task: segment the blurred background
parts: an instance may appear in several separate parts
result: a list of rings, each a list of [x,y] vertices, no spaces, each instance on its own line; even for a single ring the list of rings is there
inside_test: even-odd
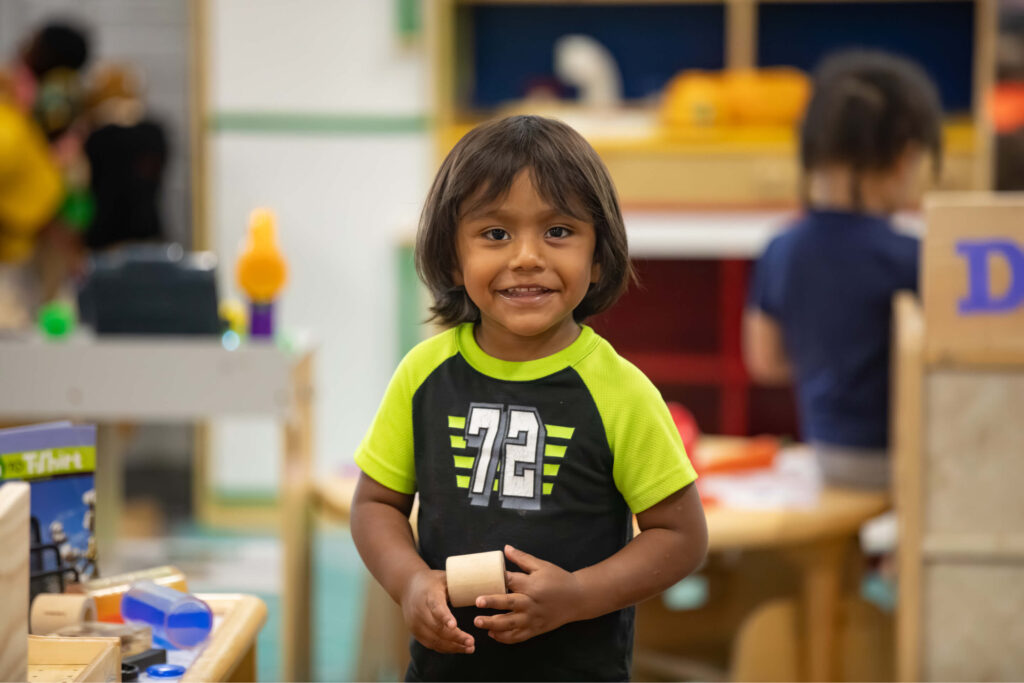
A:
[[[619,191],[639,280],[613,309],[589,322],[680,407],[676,421],[727,455],[760,465],[805,441],[792,384],[756,382],[744,361],[742,327],[754,265],[768,243],[802,212],[799,130],[816,65],[843,47],[876,48],[912,59],[934,80],[942,110],[943,165],[939,177],[923,181],[929,191],[1010,191],[1024,189],[1024,3],[1014,0],[539,2],[458,0],[0,0],[0,97],[18,120],[2,118],[0,179],[46,166],[24,185],[0,184],[0,235],[11,238],[0,257],[0,335],[15,344],[32,335],[202,333],[230,348],[245,344],[247,291],[236,275],[255,208],[269,207],[288,280],[273,296],[275,346],[293,358],[313,350],[309,478],[329,485],[309,488],[309,598],[308,662],[286,652],[285,555],[281,537],[285,431],[274,417],[244,415],[185,422],[177,417],[111,420],[98,448],[117,448],[121,505],[101,567],[108,574],[168,563],[183,569],[193,590],[256,593],[270,609],[256,649],[261,680],[393,680],[401,674],[403,635],[359,560],[344,523],[356,451],[399,358],[434,329],[424,323],[428,301],[414,271],[412,249],[421,204],[444,153],[476,123],[516,112],[560,117],[581,132],[604,158]],[[756,540],[723,544],[701,571],[642,611],[638,623],[637,680],[779,680],[824,671],[834,680],[896,680],[899,639],[892,516],[861,529],[890,506],[887,500],[856,498],[841,533],[859,548],[839,566],[858,606],[848,608],[833,643],[764,637],[799,630],[806,614],[784,600],[807,596],[809,564],[789,556],[806,538],[776,539],[780,552],[763,552]],[[130,276],[104,291],[99,273],[135,262],[173,264],[177,270],[165,292],[197,329],[117,319]],[[735,523],[748,529],[762,514],[809,505],[800,483],[772,481],[724,491],[725,504],[747,512]],[[953,664],[916,663],[913,678],[1014,680],[1024,675],[1019,661],[977,669],[954,663],[973,658],[965,640]],[[921,237],[927,229],[919,200],[893,217],[899,230]],[[807,650],[845,653],[842,663],[818,670]],[[220,311],[207,330],[191,316],[208,303]],[[45,317],[77,310],[75,332]],[[781,606],[759,626],[747,618],[768,603]],[[79,296],[90,277],[94,283],[91,320]],[[1022,633],[1022,620],[1003,615],[1006,638]],[[776,496],[756,486],[796,487]]]

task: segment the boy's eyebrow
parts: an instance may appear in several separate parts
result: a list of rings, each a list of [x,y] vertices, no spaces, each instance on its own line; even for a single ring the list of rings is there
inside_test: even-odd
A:
[[[497,218],[501,219],[511,217],[511,213],[493,205],[493,204],[471,208],[462,215],[462,220],[472,220],[484,218]],[[555,218],[569,218],[575,220],[586,220],[580,217],[562,210],[556,207],[552,208],[537,215],[541,220],[549,220]]]

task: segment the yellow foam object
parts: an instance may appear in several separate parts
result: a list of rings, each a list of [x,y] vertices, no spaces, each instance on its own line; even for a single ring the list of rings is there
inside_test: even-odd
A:
[[[34,235],[56,214],[63,196],[63,187],[59,171],[50,156],[48,146],[41,132],[25,115],[10,105],[0,102],[0,262],[20,262],[31,256]]]
[[[276,216],[270,209],[258,208],[250,214],[248,237],[236,264],[236,275],[238,284],[252,302],[269,303],[273,301],[286,281],[287,275],[287,264],[278,246],[276,232]]]
[[[759,69],[738,69],[715,72],[687,70],[675,76],[666,87],[661,109],[661,119],[668,127],[683,127],[729,125],[795,125],[801,118],[810,95],[811,86],[809,78],[800,70],[788,67],[774,67]]]

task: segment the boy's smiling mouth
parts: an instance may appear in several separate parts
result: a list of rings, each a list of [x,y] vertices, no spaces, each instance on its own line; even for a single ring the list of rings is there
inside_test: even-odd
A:
[[[520,301],[538,300],[555,291],[551,289],[537,285],[525,285],[506,288],[497,290],[497,293],[503,298]]]

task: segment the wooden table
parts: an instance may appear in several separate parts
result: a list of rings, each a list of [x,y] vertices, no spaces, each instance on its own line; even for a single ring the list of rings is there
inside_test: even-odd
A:
[[[709,554],[736,551],[765,550],[781,554],[797,569],[800,588],[799,600],[804,625],[801,631],[802,677],[808,681],[837,680],[837,628],[842,576],[851,545],[864,522],[889,508],[888,494],[825,488],[816,506],[809,509],[745,510],[716,505],[706,509],[709,538]],[[390,638],[380,623],[391,599],[374,585],[368,587],[367,626],[372,632],[364,635],[363,660],[400,657],[406,638]],[[347,521],[356,480],[352,478],[334,478],[315,481],[310,488],[315,510],[340,521]],[[720,437],[705,437],[702,441],[702,453],[730,445],[733,439]],[[374,664],[361,661],[358,673],[361,680],[372,680],[376,674]],[[404,629],[401,614],[397,614],[397,628]]]
[[[95,337],[84,333],[56,343],[32,336],[0,339],[0,378],[13,390],[0,392],[0,419],[24,421],[62,419],[99,422],[96,487],[99,504],[96,533],[100,559],[111,549],[123,497],[123,470],[117,432],[112,424],[123,421],[201,421],[222,416],[257,416],[277,419],[283,426],[281,498],[282,540],[285,550],[282,590],[282,620],[283,680],[302,681],[311,679],[310,659],[309,589],[312,575],[309,549],[294,544],[309,542],[307,523],[307,488],[311,479],[313,418],[313,350],[286,352],[271,344],[246,343],[234,351],[224,349],[219,338],[158,336],[146,337]],[[196,501],[208,500],[209,492],[199,486],[192,492]],[[196,471],[203,472],[206,455],[201,448],[197,453]]]
[[[187,671],[182,681],[257,681],[256,654],[257,636],[266,620],[267,608],[263,601],[256,596],[241,594],[198,594],[199,598],[207,602],[216,617],[222,619],[215,629],[209,642]]]
[[[806,510],[799,509],[763,511],[739,510],[718,506],[709,507],[706,512],[709,534],[709,554],[737,550],[770,550],[784,555],[798,569],[801,588],[799,602],[803,620],[801,643],[803,679],[814,681],[837,680],[837,628],[843,571],[850,557],[849,551],[861,524],[889,508],[888,494],[825,488],[816,507]]]

